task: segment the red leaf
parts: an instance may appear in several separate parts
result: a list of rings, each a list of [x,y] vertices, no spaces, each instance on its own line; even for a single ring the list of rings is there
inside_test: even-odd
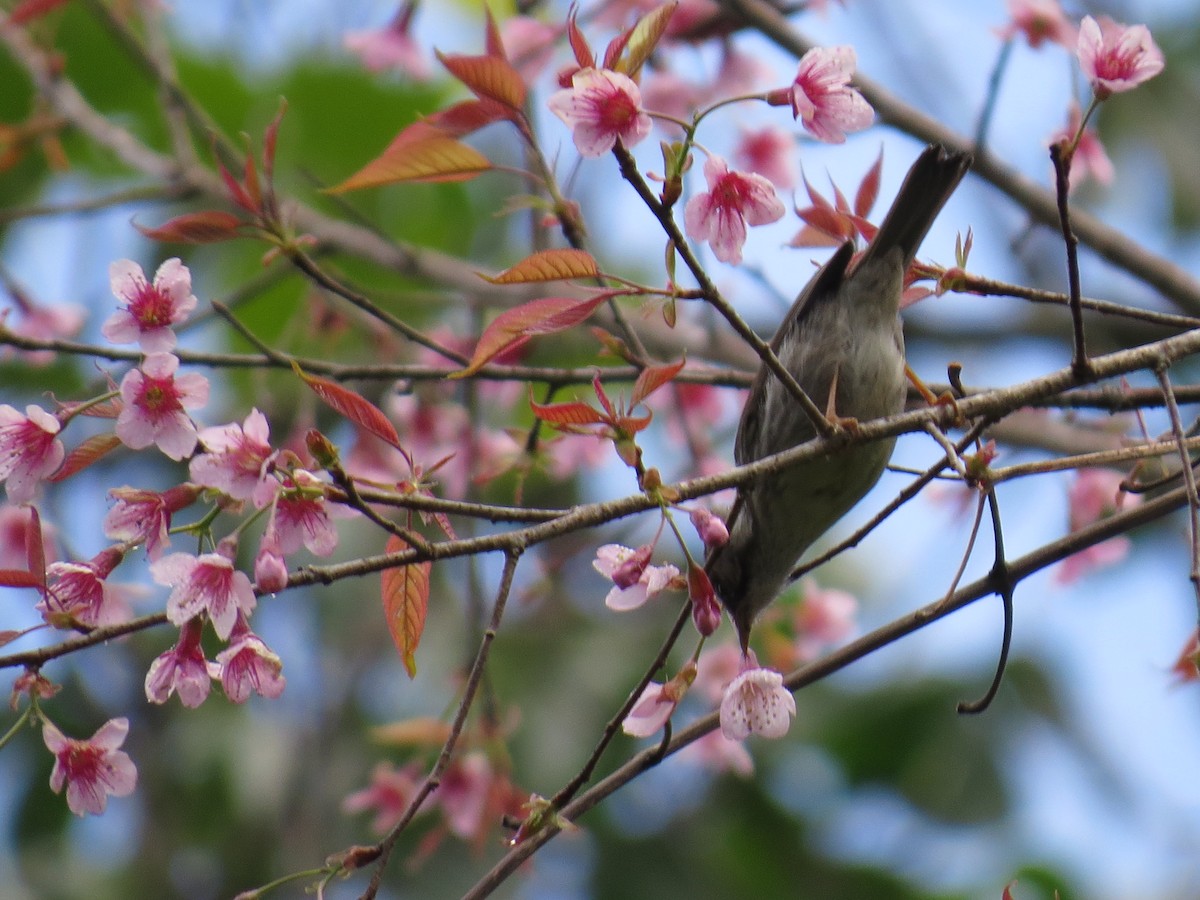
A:
[[[530,398],[531,409],[538,418],[552,425],[559,426],[576,426],[606,423],[607,419],[597,410],[585,403],[578,401],[574,401],[542,405]]]
[[[219,157],[217,163],[220,176],[231,198],[235,204],[255,216],[259,214],[259,209],[244,188],[237,181],[228,170]]]
[[[424,120],[425,124],[452,138],[464,137],[494,122],[511,119],[511,110],[493,100],[483,99],[472,99],[462,101],[431,115]]]
[[[218,243],[238,237],[242,222],[236,215],[216,209],[180,215],[155,228],[142,227],[135,222],[134,227],[146,237],[154,240],[171,243],[196,244]]]
[[[585,321],[600,304],[611,295],[601,294],[589,300],[579,301],[568,298],[545,298],[532,301],[501,313],[487,327],[481,336],[467,367],[451,374],[450,378],[462,378],[472,375],[498,355],[523,343],[532,336],[560,332]]]
[[[405,182],[448,182],[468,180],[491,168],[490,162],[478,151],[423,123],[416,123],[403,132],[377,157],[342,183],[327,190],[332,193]]]
[[[356,392],[329,380],[304,373],[294,361],[293,370],[323,401],[350,421],[393,446],[400,449],[399,437],[390,420],[372,403]]]
[[[877,160],[864,177],[857,191],[854,206],[854,212],[860,217],[866,217],[870,212],[876,201],[879,191],[883,157],[882,146]]]
[[[280,109],[264,131],[263,162],[264,173],[269,185],[273,180],[273,176],[277,145],[278,131],[283,117],[287,110],[287,98],[280,97]]]
[[[595,63],[594,55],[586,39],[578,27],[576,17],[577,10],[573,8],[568,18],[567,29],[569,42],[577,62],[581,68],[595,68]]]
[[[661,386],[670,382],[684,367],[686,360],[680,360],[678,363],[647,367],[641,371],[635,383],[632,393],[631,406],[635,406],[642,402]]]
[[[437,52],[438,58],[447,69],[452,74],[478,97],[494,100],[516,112],[521,112],[525,102],[527,89],[521,76],[508,60],[499,56],[478,56],[448,55]]]
[[[596,276],[600,274],[597,262],[588,251],[570,248],[561,248],[535,252],[508,269],[493,277],[481,276],[492,284],[516,284],[542,282]]]
[[[35,507],[29,506],[30,514],[25,533],[25,547],[28,570],[35,580],[39,588],[45,588],[45,581],[46,561],[42,527],[40,521],[40,515]]]
[[[486,20],[485,35],[485,49],[488,56],[507,60],[500,30],[491,9],[485,7]]]
[[[416,675],[415,652],[423,634],[427,615],[430,584],[429,579],[432,562],[426,561],[387,569],[382,572],[382,601],[387,627],[410,678]],[[408,544],[400,536],[390,535],[386,545],[386,552],[390,554],[398,553],[408,549]]]
[[[46,481],[60,482],[90,466],[121,444],[120,439],[113,433],[96,434],[85,439],[68,454],[63,463]]]

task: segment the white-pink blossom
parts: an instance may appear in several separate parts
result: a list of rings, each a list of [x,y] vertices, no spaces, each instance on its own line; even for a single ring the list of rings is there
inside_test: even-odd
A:
[[[711,154],[705,162],[704,171],[709,190],[691,198],[686,205],[684,215],[686,231],[691,239],[709,242],[717,259],[736,265],[741,262],[743,245],[747,236],[747,224],[754,226],[767,224],[783,218],[785,209],[770,182],[764,176],[729,169],[724,159]]]
[[[636,582],[624,587],[614,585],[605,598],[606,605],[615,611],[627,611],[639,607],[651,598],[674,584],[680,575],[678,568],[670,564],[659,566],[645,565]],[[593,565],[596,571],[607,578],[612,579],[619,569],[639,551],[616,544],[599,546]]]
[[[783,685],[781,673],[766,668],[750,667],[742,671],[729,685],[721,702],[719,714],[722,734],[730,740],[743,740],[753,732],[769,739],[781,737],[789,730],[791,717],[796,714],[795,698]]]
[[[180,460],[191,454],[197,444],[197,428],[185,410],[199,408],[208,402],[209,384],[205,377],[197,373],[187,373],[176,376],[179,360],[170,353],[152,353],[145,357],[140,367],[127,372],[120,385],[122,408],[115,426],[117,436],[131,449],[143,449],[153,444],[171,459]]]
[[[869,126],[874,118],[874,111],[860,93],[849,84],[856,68],[856,52],[849,46],[811,48],[800,60],[797,73],[787,93],[794,116],[816,139],[830,143],[843,143],[847,132],[859,131]]]
[[[192,459],[189,465],[189,473],[192,480],[198,484],[219,490],[236,500],[253,500],[256,507],[261,508],[271,501],[276,485],[269,475],[268,466],[276,455],[269,442],[269,424],[264,414],[254,407],[241,425],[235,423],[204,428],[197,436],[204,451]]]
[[[1088,79],[1097,98],[1102,100],[1114,93],[1129,91],[1160,73],[1165,65],[1163,54],[1144,25],[1124,25],[1104,16],[1099,17],[1085,16],[1080,25],[1077,52],[1082,71]]]
[[[161,654],[152,662],[145,679],[144,687],[147,699],[153,703],[164,704],[173,693],[177,692],[184,707],[195,708],[201,705],[210,693],[211,679],[201,644],[203,626],[200,618],[194,618],[185,623],[181,628],[179,640],[173,648]]]
[[[583,67],[572,76],[572,87],[558,91],[549,98],[548,105],[552,112],[571,128],[574,142],[580,154],[585,157],[598,157],[611,150],[619,139],[624,147],[631,147],[646,137],[652,126],[651,118],[641,109],[641,95],[638,86],[626,75],[612,71]]]
[[[42,731],[44,744],[56,757],[50,780],[51,789],[56,793],[61,793],[65,784],[68,807],[77,815],[104,813],[108,796],[127,796],[136,788],[137,770],[127,753],[119,750],[128,732],[128,719],[118,718],[107,721],[89,740],[66,738],[59,729],[48,721],[44,722]]]
[[[181,553],[174,553],[150,564],[150,572],[156,582],[172,588],[166,610],[168,620],[180,626],[197,615],[207,613],[212,622],[217,636],[224,640],[228,638],[235,624],[238,612],[248,616],[257,603],[250,580],[246,574],[234,568],[232,561],[220,553],[208,553],[197,556]]]
[[[39,483],[55,471],[61,464],[65,456],[65,449],[58,436],[61,426],[57,418],[36,405],[28,404],[24,416],[9,404],[0,404],[0,480],[5,481],[8,498],[12,503],[25,503],[32,499]]]
[[[102,333],[106,339],[118,344],[137,342],[145,353],[169,351],[175,347],[177,339],[173,326],[185,320],[196,307],[198,300],[191,292],[191,277],[188,268],[176,257],[162,263],[156,272],[153,283],[148,282],[140,265],[131,260],[124,259],[113,262],[109,270],[112,293],[125,304],[102,325]]]
[[[235,703],[244,703],[253,691],[269,699],[278,698],[287,683],[281,671],[282,663],[279,657],[250,629],[243,616],[239,616],[227,647],[216,655],[216,659],[210,670],[211,675],[220,681],[228,699]]]

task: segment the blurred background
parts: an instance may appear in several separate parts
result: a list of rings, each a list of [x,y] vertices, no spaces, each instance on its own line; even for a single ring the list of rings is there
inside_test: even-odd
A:
[[[1014,897],[1180,900],[1200,896],[1200,721],[1195,684],[1178,684],[1170,669],[1196,621],[1183,516],[1136,533],[1127,560],[1064,585],[1052,568],[1018,588],[1013,656],[997,700],[983,716],[956,716],[955,705],[985,691],[1000,651],[1001,604],[987,598],[797,695],[798,717],[783,741],[750,740],[754,776],[720,773],[681,755],[637,780],[544,849],[498,896],[529,898],[996,898],[1015,879]],[[496,558],[435,565],[430,624],[410,681],[383,625],[376,577],[262,599],[253,626],[284,662],[283,698],[234,706],[216,693],[196,711],[145,703],[145,669],[176,637],[165,627],[51,663],[43,673],[65,687],[45,708],[67,734],[84,738],[109,717],[128,716],[140,787],[96,818],[77,819],[47,787],[52,760],[33,731],[0,752],[0,893],[9,898],[227,897],[374,839],[369,814],[344,814],[343,798],[365,787],[377,762],[429,764],[430,754],[389,740],[374,727],[450,711],[500,573]],[[276,176],[281,193],[399,241],[448,253],[481,268],[502,268],[528,253],[529,218],[497,215],[520,182],[500,173],[468,184],[394,186],[332,198],[319,192],[372,160],[406,123],[462,95],[433,61],[431,48],[475,54],[483,42],[480,3],[423,2],[411,26],[432,75],[366,71],[343,37],[386,26],[397,4],[378,0],[210,0],[169,5],[162,17],[180,83],[225,134],[259,136],[286,97]],[[341,360],[428,361],[390,337],[377,335],[291,270],[261,265],[265,246],[248,240],[201,248],[153,245],[134,230],[198,206],[162,194],[133,198],[149,182],[70,129],[62,134],[66,170],[31,148],[0,173],[0,253],[11,306],[15,285],[40,304],[75,303],[87,316],[77,339],[94,344],[113,303],[106,270],[113,259],[133,257],[149,272],[168,256],[182,255],[201,303],[222,298],[261,339],[292,352]],[[550,796],[576,772],[676,615],[670,599],[618,617],[602,604],[609,585],[590,565],[599,544],[648,541],[658,524],[650,516],[540,546],[523,560],[486,689],[519,790]],[[1148,24],[1169,61],[1161,77],[1103,107],[1096,124],[1117,172],[1112,185],[1083,184],[1074,201],[1194,274],[1200,271],[1200,179],[1196,175],[1200,16],[1193,2],[1072,3],[1067,10]],[[815,43],[854,45],[861,72],[965,136],[974,132],[1002,44],[1003,2],[849,0],[794,19]],[[911,365],[934,382],[958,359],[971,386],[1011,385],[1069,363],[1067,316],[1011,300],[948,295],[923,301],[905,315]],[[958,565],[970,525],[951,487],[911,502],[860,546],[817,572],[819,582],[858,597],[857,630],[865,632],[943,595]],[[952,264],[955,233],[974,228],[973,273],[1062,291],[1062,243],[989,186],[967,179],[928,237],[921,258]],[[65,72],[99,111],[163,153],[169,149],[156,89],[89,2],[71,2],[40,24],[61,53]],[[544,147],[581,207],[605,270],[659,284],[663,238],[605,157],[576,165],[567,129],[543,111],[537,120]],[[1046,147],[1079,84],[1074,58],[1055,45],[1034,50],[1017,39],[999,89],[990,136],[993,153],[1046,186],[1052,181]],[[56,527],[59,559],[87,559],[107,545],[100,529],[110,486],[169,487],[185,475],[167,461],[119,453],[47,493],[39,508]],[[467,890],[503,851],[501,831],[464,842],[430,812],[401,840],[381,897],[454,897]],[[823,252],[785,247],[800,225],[792,214],[752,233],[741,271],[711,261],[710,272],[753,324],[768,334]],[[316,423],[348,447],[355,441],[290,375],[217,371],[202,425],[241,421],[253,405],[268,413],[276,441]],[[564,472],[545,466],[458,485],[465,497],[551,506],[627,495],[637,489],[628,470],[599,442],[595,461]],[[341,252],[329,263],[390,310],[422,328],[473,339],[481,315],[453,292]],[[835,148],[802,141],[798,157],[813,186],[827,195],[830,177],[849,195],[883,148],[882,214],[920,143],[879,125]],[[1015,557],[1066,533],[1068,473],[1013,481],[1000,487],[1008,555]],[[493,431],[530,425],[524,389],[356,384],[381,404],[421,402],[435,420],[463,404]],[[37,365],[9,350],[0,361],[0,400],[13,405],[94,395],[110,367],[79,356]],[[1167,302],[1084,251],[1084,294],[1164,310]],[[795,129],[785,110],[739,105],[711,119],[699,141],[729,155],[740,130],[771,122]],[[647,432],[646,458],[670,479],[696,473],[696,462],[665,414]],[[36,110],[25,71],[0,50],[0,123],[22,122]],[[709,399],[711,456],[728,464],[742,395],[727,389]],[[597,347],[583,330],[530,347],[529,360],[560,365],[593,365]],[[227,326],[202,314],[180,340],[183,348],[249,351]],[[161,611],[166,591],[151,583],[138,552],[113,576],[134,586],[137,612]],[[790,82],[795,63],[756,34],[737,33],[733,46],[774,70],[777,86]],[[720,65],[713,47],[669,49],[670,67],[703,83]],[[1165,332],[1090,321],[1097,353],[1162,336]],[[829,539],[849,533],[909,481],[891,473]],[[377,530],[344,521],[337,559],[381,552]],[[37,625],[32,592],[3,591],[1,628]],[[901,438],[894,463],[924,468],[941,453],[927,437]],[[475,140],[493,160],[521,163],[513,136],[494,126]],[[1000,464],[1045,458],[1044,448],[1003,446]],[[703,335],[708,317],[681,306],[680,333]],[[621,737],[600,766],[613,768],[639,744]],[[653,139],[637,148],[642,171],[662,168]],[[980,577],[991,565],[988,537],[965,574]],[[333,884],[326,897],[357,897],[366,880]],[[538,81],[541,111],[564,51]],[[561,25],[566,4],[544,3],[538,18]],[[90,209],[85,200],[124,193],[131,200]],[[680,722],[707,710],[698,696],[681,708]],[[1177,384],[1195,381],[1194,363],[1173,369]],[[598,48],[612,28],[584,26]],[[54,641],[41,632],[6,650]],[[303,879],[271,896],[302,896]],[[430,442],[453,447],[453,431]]]

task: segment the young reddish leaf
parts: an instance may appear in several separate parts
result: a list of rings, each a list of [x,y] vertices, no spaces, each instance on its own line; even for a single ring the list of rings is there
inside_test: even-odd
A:
[[[561,248],[539,251],[527,257],[508,269],[493,277],[480,275],[492,284],[516,284],[541,282],[599,276],[599,268],[597,262],[587,251],[570,248]]]
[[[673,2],[663,5],[648,13],[639,20],[630,34],[628,41],[628,54],[621,62],[618,70],[632,78],[636,77],[639,70],[653,52],[666,29],[672,15],[679,3]]]
[[[576,15],[578,10],[573,8],[568,18],[567,31],[569,42],[577,62],[581,68],[595,68],[595,63],[594,55],[585,37],[578,28]]]
[[[35,507],[29,506],[30,514],[25,533],[25,546],[28,571],[35,579],[39,588],[45,588],[46,557],[40,515]]]
[[[593,382],[593,389],[609,421],[615,416],[615,410],[602,385],[599,370],[594,373]]]
[[[451,374],[450,378],[463,378],[473,374],[498,355],[523,343],[532,336],[559,332],[584,322],[609,295],[601,294],[591,299],[579,301],[568,298],[546,298],[535,300],[503,312],[486,327],[477,344],[467,367]]]
[[[426,561],[387,569],[382,572],[382,601],[387,627],[410,679],[416,676],[415,652],[422,636],[426,621],[430,587],[429,579],[432,562]],[[408,549],[408,544],[400,536],[390,535],[386,545],[386,552],[390,554],[398,553]]]
[[[669,382],[681,371],[687,361],[681,359],[678,363],[647,367],[640,372],[633,389],[630,405],[635,406],[642,402],[660,387]]]
[[[243,181],[246,191],[250,197],[256,209],[262,209],[262,194],[256,166],[253,156],[247,151],[244,167],[244,174]]]
[[[259,214],[259,209],[250,196],[232,175],[217,155],[217,165],[220,176],[232,201],[237,205],[253,215]],[[214,139],[214,153],[216,152]]]
[[[218,210],[208,210],[180,215],[155,228],[145,227],[134,222],[134,227],[147,238],[168,243],[199,244],[216,243],[239,237],[238,230],[242,224],[241,220],[233,214]]]
[[[31,572],[15,569],[0,569],[0,586],[5,587],[30,588],[44,588],[44,579]]]
[[[512,111],[496,101],[488,99],[472,99],[462,101],[427,117],[422,124],[433,128],[450,138],[461,138],[495,122],[510,119]]]
[[[861,217],[867,216],[875,204],[879,191],[883,158],[882,147],[876,161],[864,177],[857,191],[854,206],[854,213]]]
[[[506,58],[494,56],[478,56],[448,55],[437,52],[438,58],[450,73],[460,81],[478,97],[494,100],[515,111],[522,111],[526,98],[526,87],[519,73]]]
[[[293,368],[296,374],[328,405],[353,423],[395,447],[400,448],[399,437],[392,423],[376,406],[356,392],[329,380],[304,373],[294,361]]]
[[[538,418],[552,425],[559,426],[576,426],[605,423],[607,419],[598,411],[586,403],[575,401],[542,405],[530,398],[531,409]]]
[[[485,29],[485,50],[487,56],[504,59],[508,58],[504,48],[501,33],[492,11],[489,7],[485,7],[486,22]]]
[[[264,132],[263,161],[264,174],[268,184],[272,184],[276,152],[278,131],[283,117],[287,110],[287,99],[281,96],[279,110],[267,127]]]
[[[468,180],[491,168],[490,162],[477,150],[443,134],[429,126],[425,126],[423,134],[408,136],[404,132],[380,155],[339,185],[329,189],[329,193],[338,193],[370,187],[407,182],[447,182]]]
[[[122,444],[116,434],[106,433],[94,435],[84,440],[67,455],[62,465],[46,480],[53,483],[60,482],[85,469]]]
[[[619,66],[619,60],[630,39],[633,29],[631,28],[620,33],[612,39],[606,48],[601,68],[624,72]]]

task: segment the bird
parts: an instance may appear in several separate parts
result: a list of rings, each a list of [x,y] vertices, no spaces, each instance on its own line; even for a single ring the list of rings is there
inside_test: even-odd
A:
[[[853,429],[856,423],[899,413],[904,409],[907,390],[903,333],[899,313],[904,276],[929,228],[970,167],[972,155],[932,143],[915,160],[875,236],[856,263],[854,243],[843,242],[798,295],[769,346],[813,402],[827,401],[830,421]],[[729,540],[708,553],[704,566],[716,594],[734,624],[743,654],[747,654],[754,620],[781,592],[802,554],[858,502],[878,482],[893,452],[894,437],[845,447],[757,479],[739,487],[727,521]],[[739,466],[803,444],[817,436],[816,428],[792,393],[764,364],[759,366],[739,422],[733,453]]]

